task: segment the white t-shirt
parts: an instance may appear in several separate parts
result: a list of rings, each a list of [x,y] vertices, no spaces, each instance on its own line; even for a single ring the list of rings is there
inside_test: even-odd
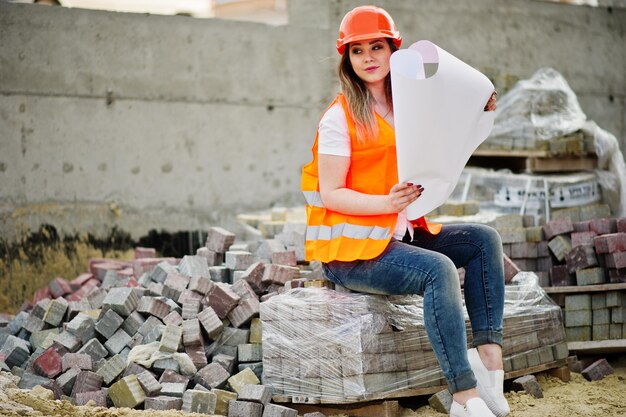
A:
[[[319,124],[318,149],[318,154],[322,154],[349,157],[351,156],[351,146],[345,113],[341,104],[336,103],[326,111]],[[413,237],[413,229],[407,218],[405,209],[398,214],[398,219],[394,233],[395,238],[401,240],[404,236],[407,230]]]

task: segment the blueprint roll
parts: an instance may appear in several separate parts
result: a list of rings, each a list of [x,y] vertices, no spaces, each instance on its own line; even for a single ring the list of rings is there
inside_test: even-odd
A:
[[[474,150],[487,138],[493,126],[495,115],[493,111],[485,113],[484,108],[495,88],[485,75],[429,41],[422,40],[405,49],[394,52],[390,60],[399,182],[411,182],[422,185],[425,190],[421,197],[407,207],[407,217],[412,220],[427,214],[444,203],[455,188],[464,167]],[[432,76],[425,77],[424,64],[437,64],[437,70]]]

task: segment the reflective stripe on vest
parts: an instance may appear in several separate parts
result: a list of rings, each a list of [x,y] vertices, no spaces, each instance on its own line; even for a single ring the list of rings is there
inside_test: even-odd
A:
[[[323,203],[321,198],[321,194],[319,192],[311,191],[303,191],[303,192],[306,202],[309,206],[318,207],[322,208],[325,207]]]
[[[329,240],[340,237],[344,237],[358,239],[389,240],[390,229],[377,226],[362,226],[346,223],[342,223],[331,226],[308,226],[306,230],[306,241],[323,240]]]

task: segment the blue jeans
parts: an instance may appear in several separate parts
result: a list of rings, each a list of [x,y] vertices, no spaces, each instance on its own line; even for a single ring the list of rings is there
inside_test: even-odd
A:
[[[502,345],[502,330],[504,299],[504,273],[501,237],[492,227],[478,224],[461,224],[456,225],[444,225],[440,234],[434,236],[421,229],[416,229],[413,241],[392,239],[383,253],[376,258],[349,262],[334,261],[323,265],[327,277],[332,281],[352,290],[367,293],[387,295],[421,294],[424,298],[424,324],[435,354],[452,393],[476,387],[476,380],[467,359],[467,339],[457,267],[465,267],[464,293],[466,306],[472,327],[473,346],[493,343]]]

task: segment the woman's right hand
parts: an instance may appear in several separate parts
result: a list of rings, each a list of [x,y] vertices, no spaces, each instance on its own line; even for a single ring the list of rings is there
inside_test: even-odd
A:
[[[391,212],[398,213],[404,210],[409,205],[420,197],[424,189],[421,185],[415,185],[411,183],[399,183],[392,187],[388,195],[388,204]]]

